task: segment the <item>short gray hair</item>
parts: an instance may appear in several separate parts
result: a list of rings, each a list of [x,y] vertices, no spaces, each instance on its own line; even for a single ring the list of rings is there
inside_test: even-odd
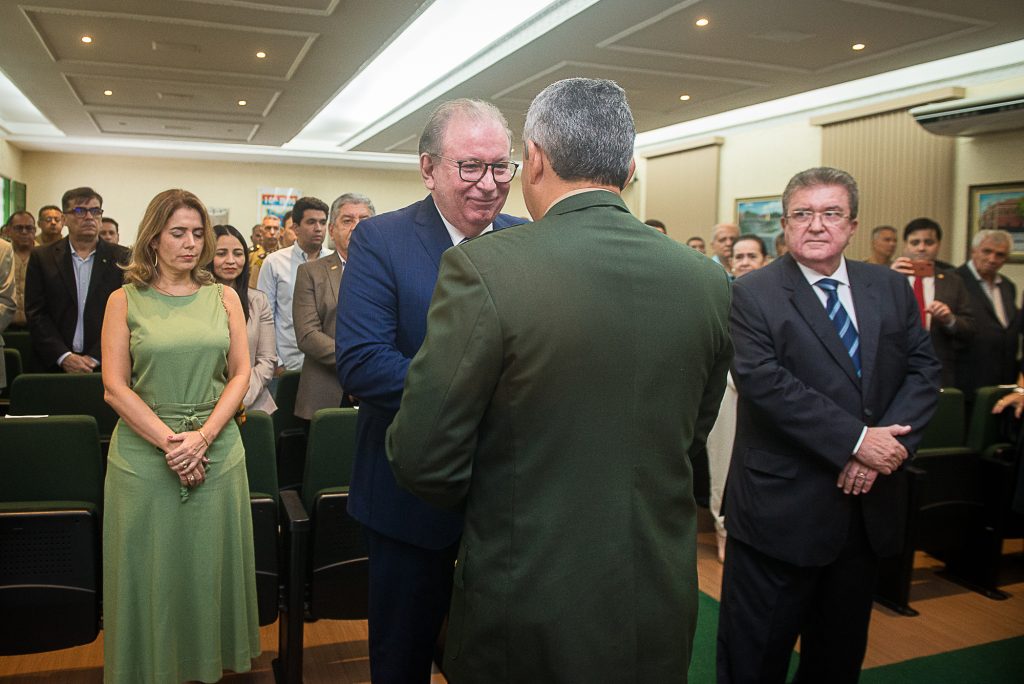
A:
[[[859,202],[859,194],[856,181],[848,172],[829,167],[817,167],[800,172],[792,177],[785,189],[782,199],[782,207],[784,216],[788,214],[789,201],[793,193],[801,189],[818,186],[841,186],[847,190],[849,202],[850,218],[854,219],[858,216]]]
[[[512,134],[506,119],[497,107],[488,102],[477,99],[460,98],[442,103],[431,113],[419,139],[418,151],[419,155],[428,154],[436,157],[442,153],[445,135],[450,121],[457,116],[463,116],[476,121],[493,121],[499,124],[504,130],[509,140],[509,147],[511,151]]]
[[[1008,231],[995,229],[981,229],[973,236],[971,244],[972,248],[976,248],[980,247],[981,243],[987,239],[990,239],[1003,244],[1012,249],[1013,239],[1011,235]]]
[[[623,89],[611,80],[570,78],[551,84],[535,97],[528,110],[523,135],[525,145],[531,140],[545,152],[555,173],[562,179],[568,181],[586,180],[623,189],[627,181],[633,156],[636,133],[634,121]]]
[[[366,205],[372,216],[376,214],[375,208],[369,197],[363,194],[351,192],[340,195],[332,204],[330,208],[329,224],[333,224],[341,207],[347,204],[359,204]]]

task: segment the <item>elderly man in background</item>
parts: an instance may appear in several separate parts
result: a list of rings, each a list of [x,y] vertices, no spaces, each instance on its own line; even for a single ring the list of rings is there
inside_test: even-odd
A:
[[[366,528],[369,546],[369,631],[371,674],[374,683],[416,684],[429,681],[431,659],[451,594],[453,564],[463,523],[459,512],[437,510],[398,486],[386,462],[384,438],[399,405],[408,366],[424,339],[427,313],[442,254],[452,246],[485,233],[520,223],[522,219],[500,214],[518,165],[510,160],[512,140],[505,118],[494,106],[481,101],[460,99],[441,104],[431,115],[419,140],[420,174],[430,196],[407,207],[362,221],[351,238],[348,266],[340,288],[336,337],[338,374],[341,386],[360,401],[357,449],[347,511]]]
[[[940,369],[905,278],[883,267],[847,260],[843,253],[857,227],[858,189],[851,175],[833,168],[813,168],[793,176],[782,195],[783,222],[789,254],[735,281],[730,323],[735,353],[733,375],[738,393],[737,426],[724,506],[728,535],[723,576],[717,659],[719,684],[758,682],[783,684],[798,636],[802,642],[797,682],[856,683],[866,648],[878,559],[900,552],[905,541],[906,477],[900,466],[916,447],[937,403]]]
[[[725,269],[727,273],[731,274],[732,270],[732,248],[734,243],[740,234],[738,226],[726,223],[714,225],[712,232],[711,246],[712,254],[712,261],[720,264]]]
[[[352,233],[360,222],[375,215],[375,209],[369,197],[358,193],[345,193],[337,198],[331,205],[329,231],[336,251],[320,259],[300,265],[297,271],[293,302],[293,319],[297,344],[305,356],[296,397],[295,415],[309,421],[318,409],[343,405],[343,392],[338,380],[335,358],[335,340],[338,292],[348,258],[348,247]]]
[[[457,564],[444,671],[450,682],[663,682],[685,680],[696,621],[696,512],[687,450],[702,446],[716,414],[732,352],[725,323],[730,293],[725,272],[692,250],[656,234],[630,214],[620,195],[633,170],[634,123],[623,90],[610,80],[570,79],[550,85],[536,97],[526,116],[523,185],[525,204],[538,223],[478,239],[444,254],[424,343],[409,369],[402,405],[388,434],[388,455],[399,483],[438,507],[465,511],[465,528]],[[607,387],[616,387],[616,401],[608,403]]]
[[[1016,301],[1016,287],[1012,280],[1000,273],[1012,250],[1012,236],[1004,230],[980,230],[974,235],[970,259],[955,270],[965,285],[974,317],[974,337],[957,355],[956,385],[964,392],[968,401],[972,401],[975,390],[980,387],[1015,383],[1019,369],[1017,355],[1020,338],[1020,323]]]

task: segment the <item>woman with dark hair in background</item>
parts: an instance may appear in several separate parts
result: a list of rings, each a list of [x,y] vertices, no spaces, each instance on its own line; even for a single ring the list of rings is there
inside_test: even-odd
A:
[[[277,357],[273,314],[265,293],[249,287],[249,251],[243,236],[236,228],[230,225],[218,225],[213,228],[216,238],[216,247],[212,263],[207,268],[219,283],[232,288],[237,292],[245,315],[251,370],[248,390],[243,400],[244,409],[263,411],[271,415],[277,408],[268,387],[274,376]]]
[[[202,266],[212,260],[215,243],[205,207],[195,195],[183,190],[166,190],[152,199],[145,213],[125,276],[126,284],[109,297],[102,329],[102,375],[106,400],[120,416],[110,443],[103,512],[104,674],[106,684],[176,684],[188,680],[219,681],[224,670],[247,671],[260,651],[253,537],[244,449],[234,416],[247,390],[250,372],[244,313],[235,290],[218,284]]]

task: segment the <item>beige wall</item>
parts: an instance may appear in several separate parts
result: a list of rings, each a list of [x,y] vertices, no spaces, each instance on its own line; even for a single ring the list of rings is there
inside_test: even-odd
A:
[[[9,143],[5,140],[0,140],[0,175],[20,182],[24,182],[22,175],[22,161],[23,155],[22,151]]]
[[[821,128],[810,124],[806,118],[790,120],[726,135],[725,144],[721,147],[718,222],[736,222],[735,203],[736,199],[781,195],[789,179],[797,172],[819,165],[821,160]],[[705,237],[710,238],[710,226],[707,226]]]
[[[427,193],[416,170],[400,171],[283,164],[255,164],[138,157],[25,152],[21,154],[22,181],[27,183],[27,200],[31,210],[49,202],[57,204],[66,189],[84,185],[91,186],[104,197],[104,210],[121,224],[122,243],[130,244],[137,232],[137,225],[150,199],[166,188],[181,187],[196,193],[209,207],[228,207],[230,222],[248,236],[250,227],[257,222],[257,191],[264,186],[295,187],[305,194],[319,197],[328,203],[344,192],[362,192],[373,200],[378,212],[393,210],[423,198]],[[510,191],[505,211],[516,215],[527,216],[517,178]]]

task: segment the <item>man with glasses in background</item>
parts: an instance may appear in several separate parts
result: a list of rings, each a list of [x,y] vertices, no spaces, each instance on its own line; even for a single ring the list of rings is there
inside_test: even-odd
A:
[[[372,682],[414,684],[430,681],[431,659],[450,598],[455,557],[462,528],[461,513],[436,509],[397,485],[385,456],[384,435],[399,407],[407,368],[424,339],[427,313],[443,252],[467,240],[523,221],[500,213],[518,165],[510,160],[511,135],[504,117],[491,103],[464,99],[443,103],[431,115],[419,140],[421,178],[431,194],[408,207],[363,220],[352,236],[337,308],[336,355],[340,385],[360,402],[357,448],[347,511],[367,529],[369,553],[369,633]]]
[[[793,647],[801,639],[800,667],[795,682],[856,683],[866,649],[878,559],[900,552],[905,540],[905,471],[900,467],[917,446],[938,400],[940,368],[906,279],[888,268],[845,259],[843,253],[857,227],[858,189],[852,176],[834,168],[814,168],[793,176],[782,195],[783,223],[789,254],[735,281],[730,321],[734,350],[733,373],[738,395],[737,426],[724,506],[727,532],[717,650],[718,682],[785,682]]]
[[[17,329],[24,329],[28,326],[25,312],[24,293],[28,260],[35,246],[36,225],[35,218],[27,210],[13,213],[9,218],[4,229],[5,235],[10,241],[13,248],[14,286],[14,299],[16,307],[10,327]]]
[[[98,369],[101,360],[100,333],[107,298],[123,284],[123,273],[118,265],[127,264],[130,252],[127,248],[100,240],[99,233],[103,213],[101,196],[88,186],[67,190],[62,199],[64,220],[68,230],[68,237],[32,251],[28,261],[25,289],[25,308],[34,349],[39,360],[53,370],[74,373],[87,373]]]

